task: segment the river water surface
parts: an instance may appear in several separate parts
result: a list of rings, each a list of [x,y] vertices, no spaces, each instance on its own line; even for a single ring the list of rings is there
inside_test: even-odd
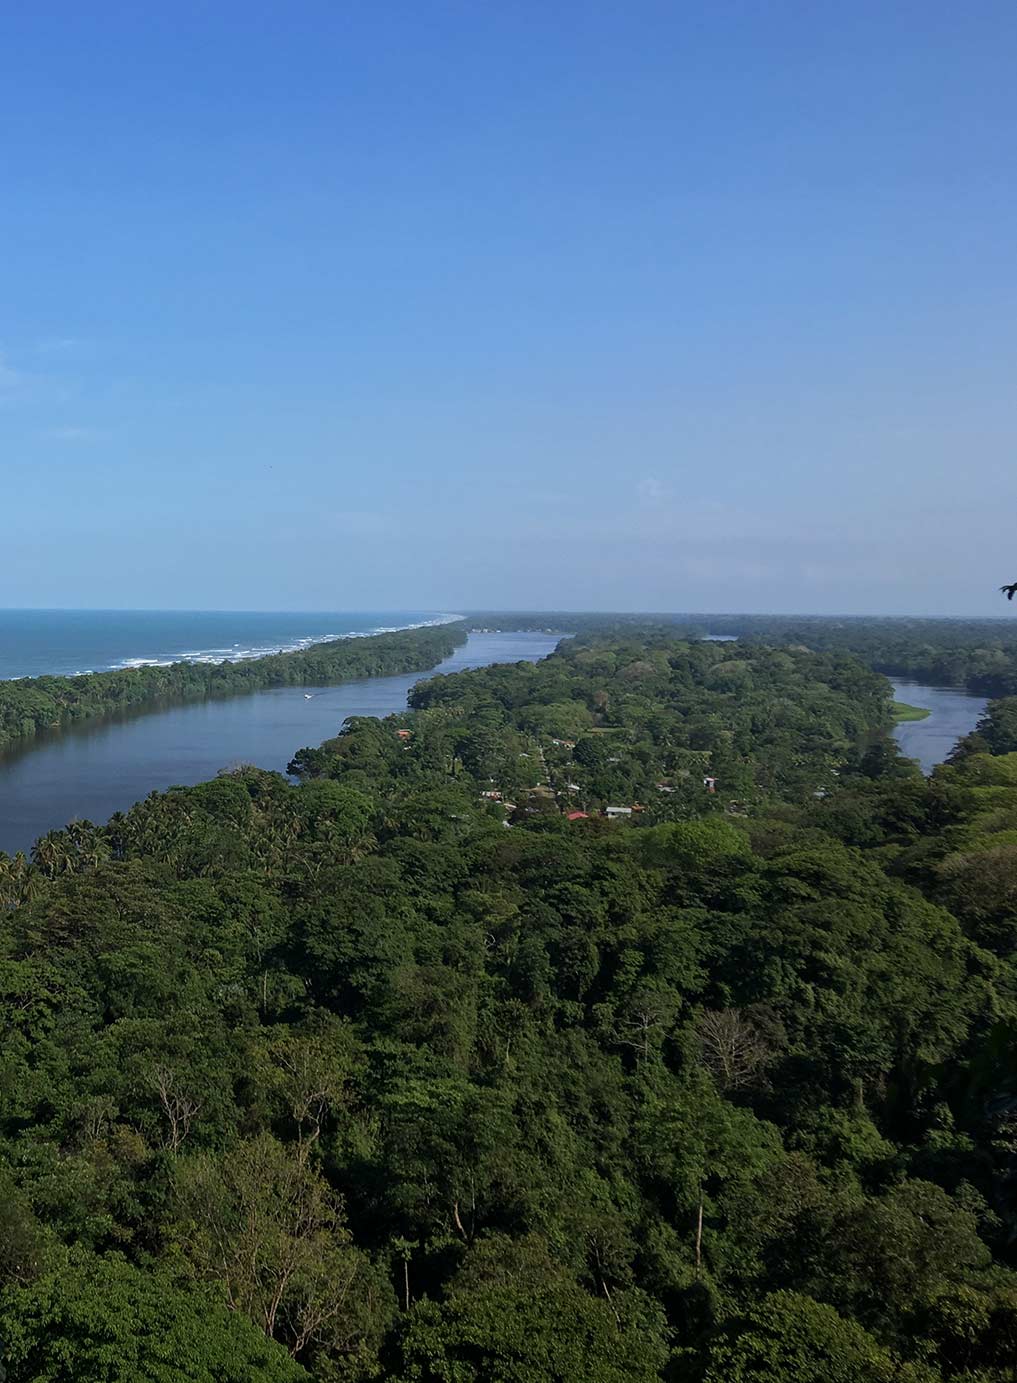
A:
[[[924,773],[929,774],[935,765],[945,760],[959,739],[971,731],[985,709],[988,700],[956,688],[936,687],[905,680],[893,680],[895,699],[913,706],[929,708],[932,714],[923,720],[899,723],[893,732],[903,755],[918,760]]]
[[[27,742],[25,748],[0,757],[0,851],[28,850],[39,836],[78,818],[103,823],[116,811],[125,810],[154,790],[206,781],[223,768],[243,762],[282,772],[297,749],[335,736],[348,716],[384,716],[405,710],[409,689],[424,677],[504,662],[535,661],[554,650],[560,635],[521,633],[471,634],[467,643],[431,672],[350,681],[335,687],[287,687],[91,722]]]

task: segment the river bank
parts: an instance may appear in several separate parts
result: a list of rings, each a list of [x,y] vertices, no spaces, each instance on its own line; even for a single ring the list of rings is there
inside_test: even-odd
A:
[[[958,741],[972,730],[986,707],[988,699],[954,687],[939,687],[901,679],[892,679],[895,700],[912,708],[927,711],[921,719],[898,718],[892,733],[903,754],[918,761],[924,773],[929,774],[936,765],[945,761]]]
[[[923,720],[933,713],[930,708],[910,705],[895,700],[891,706],[895,722],[910,722]]]
[[[304,683],[79,724],[26,742],[0,757],[0,851],[28,850],[39,836],[76,818],[102,822],[155,790],[205,781],[224,768],[243,762],[282,772],[297,749],[335,735],[348,715],[383,716],[404,710],[409,689],[423,677],[501,662],[535,661],[551,652],[558,642],[558,635],[505,633],[472,636],[431,670],[347,681],[331,688]]]
[[[348,680],[426,670],[451,654],[467,637],[464,622],[457,621],[362,637],[347,637],[315,643],[297,651],[281,652],[257,658],[219,661],[180,661],[127,668],[72,677],[42,676],[37,678],[0,681],[0,749],[17,748],[33,738],[84,721],[135,710],[166,707],[271,688],[301,685],[334,685]]]

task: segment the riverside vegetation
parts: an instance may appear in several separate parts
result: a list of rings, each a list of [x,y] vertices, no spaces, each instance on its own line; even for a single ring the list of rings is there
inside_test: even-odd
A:
[[[273,687],[340,683],[347,680],[418,671],[433,667],[466,641],[465,624],[457,622],[365,637],[349,637],[323,641],[301,650],[240,661],[215,663],[184,661],[72,676],[44,676],[0,681],[0,749],[72,723],[124,711],[156,708],[204,698],[237,695]]]
[[[885,674],[995,697],[1017,695],[1017,622],[1012,618],[990,619],[728,615],[601,615],[558,612],[539,614],[482,613],[469,616],[470,627],[491,626],[506,630],[534,628],[534,624],[561,632],[612,632],[622,637],[651,627],[674,637],[726,636],[749,644],[790,645],[821,651],[852,651],[868,665]]]
[[[895,721],[900,722],[911,722],[923,720],[929,717],[931,712],[928,708],[915,706],[902,702],[894,702],[892,709]]]
[[[844,651],[685,642],[666,632],[581,635],[544,661],[434,678],[418,686],[405,716],[350,720],[337,739],[294,755],[299,784],[253,768],[152,797],[100,828],[82,821],[40,840],[32,857],[0,860],[0,1337],[9,1381],[264,1383],[653,1383],[1013,1383],[1017,1353],[1017,966],[1017,701],[1001,701],[928,781],[895,750],[888,683]],[[610,805],[633,809],[623,822],[599,815]]]

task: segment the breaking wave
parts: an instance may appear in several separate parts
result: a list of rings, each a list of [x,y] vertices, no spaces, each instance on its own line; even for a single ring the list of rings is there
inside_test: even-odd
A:
[[[461,614],[449,613],[406,624],[396,625],[381,625],[365,630],[352,630],[299,637],[288,642],[243,646],[239,644],[178,652],[171,654],[146,657],[129,657],[112,664],[108,670],[126,669],[156,666],[168,666],[182,662],[211,664],[224,662],[239,662],[284,653],[300,652],[313,646],[345,639],[362,638],[448,624],[463,618]]]

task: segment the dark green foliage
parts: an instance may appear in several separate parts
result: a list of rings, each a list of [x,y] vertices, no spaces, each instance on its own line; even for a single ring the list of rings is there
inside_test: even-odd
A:
[[[980,694],[1001,697],[1017,696],[1017,622],[1011,617],[983,619],[958,618],[777,616],[746,614],[588,614],[569,612],[517,613],[485,613],[469,615],[470,628],[537,629],[619,640],[657,636],[698,639],[710,635],[738,640],[742,646],[765,644],[825,651],[852,652],[877,671],[942,686],[961,686]]]
[[[310,1376],[243,1316],[230,1311],[215,1294],[198,1291],[165,1269],[141,1270],[114,1256],[98,1259],[76,1252],[63,1265],[23,1286],[0,1293],[0,1337],[7,1383],[299,1383]]]
[[[981,753],[1000,755],[1017,751],[1017,697],[1010,696],[990,702],[985,713],[980,719],[974,731],[960,742],[951,757],[955,762],[972,754]]]
[[[350,722],[333,742],[295,755],[301,785],[251,768],[150,798],[102,828],[81,823],[41,840],[31,860],[0,860],[0,1327],[12,1380],[317,1379],[325,1383],[712,1383],[811,1380],[838,1383],[1012,1383],[1017,1320],[1013,1186],[1017,1168],[1017,754],[970,752],[926,781],[892,754],[887,684],[844,653],[703,644],[630,634],[572,641],[538,666],[501,667],[424,682],[406,716]],[[619,822],[598,814],[607,804],[643,807]]]
[[[659,1378],[668,1356],[665,1325],[660,1310],[638,1292],[626,1291],[597,1298],[578,1286],[540,1237],[532,1234],[513,1239],[499,1234],[476,1241],[461,1270],[451,1278],[443,1303],[422,1302],[407,1313],[395,1355],[394,1369],[401,1383],[454,1383],[461,1379],[483,1379],[487,1383],[565,1383],[650,1383]]]
[[[935,1383],[937,1375],[921,1366],[904,1365],[878,1346],[877,1342],[855,1323],[841,1318],[834,1310],[810,1298],[780,1291],[767,1297],[744,1317],[732,1321],[710,1347],[703,1383]]]

